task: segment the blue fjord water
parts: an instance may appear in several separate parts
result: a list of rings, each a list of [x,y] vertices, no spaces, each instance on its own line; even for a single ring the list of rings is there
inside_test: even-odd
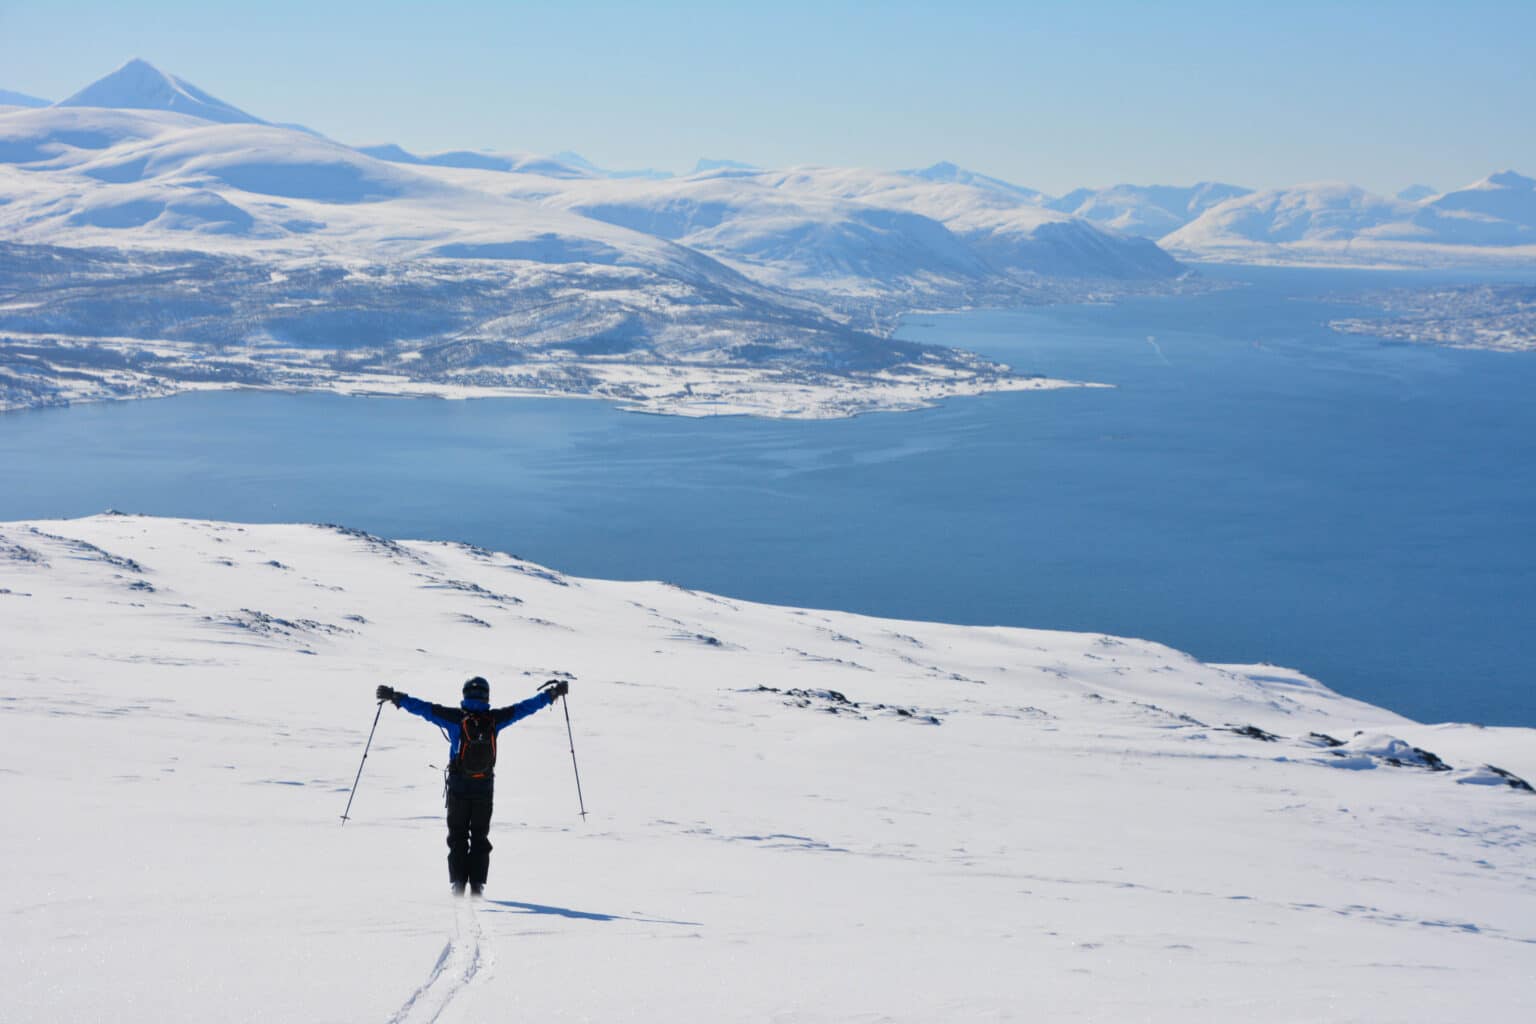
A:
[[[983,351],[1028,372],[1109,382],[1117,388],[983,396],[920,412],[805,424],[733,418],[700,421],[627,414],[600,403],[569,400],[431,401],[256,393],[211,394],[0,415],[0,519],[81,515],[105,509],[250,521],[334,521],[390,536],[460,540],[514,552],[572,573],[613,578],[657,578],[742,598],[904,617],[1084,630],[1154,638],[1211,660],[1267,661],[1299,667],[1341,690],[1421,719],[1536,725],[1536,356],[1436,349],[1333,334],[1324,321],[1357,312],[1330,293],[1415,279],[1355,272],[1212,271],[1244,286],[1204,296],[909,318],[903,336]]]

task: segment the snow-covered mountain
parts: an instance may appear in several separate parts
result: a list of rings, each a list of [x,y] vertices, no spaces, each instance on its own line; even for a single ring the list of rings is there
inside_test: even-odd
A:
[[[550,161],[465,155],[383,160],[309,133],[257,121],[226,123],[172,110],[61,105],[0,115],[0,286],[23,301],[0,303],[0,328],[15,341],[0,349],[0,407],[159,393],[209,382],[261,386],[334,386],[456,394],[594,394],[661,411],[819,416],[923,404],[947,394],[1042,386],[968,354],[901,343],[870,335],[807,301],[756,282],[701,250],[540,201],[591,175]],[[134,103],[119,73],[84,93]]]
[[[1434,232],[1435,240],[1448,243],[1487,246],[1514,246],[1536,244],[1536,180],[1507,170],[1492,175],[1468,186],[1424,200],[1422,211],[1415,219],[1415,223],[1429,228]]]
[[[1229,199],[1249,194],[1252,190],[1243,187],[1215,182],[1201,182],[1189,187],[1118,185],[1108,188],[1075,190],[1057,199],[1046,201],[1047,207],[1126,234],[1157,239],[1187,224],[1209,208]]]
[[[261,120],[205,92],[186,80],[162,71],[142,59],[134,58],[113,72],[60,102],[57,106],[153,110],[163,110],[220,123],[266,123]]]
[[[1382,225],[1409,220],[1415,211],[1414,205],[1377,196],[1361,188],[1344,183],[1320,183],[1251,193],[1219,204],[1166,238],[1169,244],[1184,247],[1221,244],[1229,240],[1278,244],[1300,242],[1344,242]]]
[[[753,604],[660,584],[576,579],[509,555],[452,544],[386,540],[341,527],[227,524],[109,515],[80,520],[0,524],[0,742],[7,754],[0,795],[13,826],[0,831],[1,978],[8,1021],[310,1020],[485,1021],[515,1014],[541,1020],[1050,1021],[1517,1021],[1536,998],[1536,796],[1513,785],[1536,776],[1533,730],[1421,724],[1339,695],[1298,672],[1265,665],[1210,665],[1145,639],[910,622]],[[487,899],[454,903],[445,886],[440,732],[383,706],[346,825],[340,822],[374,720],[377,684],[451,704],[470,675],[487,676],[497,706],[529,696],[547,678],[571,679],[569,706],[540,712],[502,733]],[[578,816],[573,750],[588,818]]]
[[[968,296],[972,302],[1003,291],[1012,283],[1037,277],[1143,279],[1177,276],[1182,268],[1152,243],[1112,235],[991,186],[927,180],[909,175],[854,169],[812,167],[760,172],[729,170],[660,182],[579,182],[542,200],[602,221],[673,239],[718,258],[775,287],[846,296],[910,296],[917,301],[943,302],[946,296]]]
[[[1440,191],[1432,186],[1423,184],[1413,184],[1397,192],[1395,198],[1410,202],[1415,202],[1438,195]]]
[[[699,158],[696,162],[692,174],[700,174],[723,170],[754,171],[762,170],[762,168],[749,163],[729,159],[717,158]]]
[[[1494,257],[1536,262],[1536,181],[1507,170],[1455,191],[1412,201],[1386,198],[1344,183],[1327,183],[1261,191],[1217,204],[1186,226],[1161,238],[1159,243],[1174,251],[1196,258],[1277,259],[1335,259],[1450,262]]]
[[[1036,205],[1046,205],[1049,199],[1045,193],[960,167],[952,162],[944,161],[925,168],[902,171],[904,175],[926,181],[955,183],[992,189]]]
[[[555,154],[550,158],[564,165],[588,172],[592,175],[602,177],[664,179],[673,177],[673,173],[652,168],[632,169],[614,169],[601,167],[575,152],[566,150]]]
[[[23,93],[0,88],[0,107],[20,107],[27,108],[47,106],[51,104],[51,101],[43,99]]]
[[[35,353],[0,357],[0,406],[101,395],[154,393],[186,382],[167,371],[165,344],[194,345],[189,373],[202,377],[230,344],[257,345],[255,374],[222,366],[242,382],[316,381],[325,353],[369,351],[368,388],[400,373],[429,387],[551,388],[554,363],[571,359],[557,393],[618,393],[645,403],[671,391],[696,410],[799,410],[800,416],[909,405],[977,388],[1039,386],[967,354],[898,344],[881,337],[910,308],[1030,301],[1041,295],[1096,293],[1116,282],[1159,282],[1183,271],[1152,244],[1120,238],[992,188],[862,171],[717,171],[672,181],[609,175],[577,158],[463,151],[421,156],[392,145],[354,149],[303,129],[267,123],[137,59],[57,105],[0,114],[0,245],[40,247],[0,252],[0,288],[27,300],[0,305],[0,327],[34,346],[66,346],[57,379],[38,376]],[[143,353],[99,349],[108,336],[121,345],[159,345],[150,378],[138,373]],[[799,397],[746,398],[762,370]],[[291,268],[316,261],[329,264],[345,283],[345,301],[319,276]],[[875,401],[850,400],[842,375],[851,371]],[[368,301],[392,310],[414,289],[409,316],[385,316]],[[610,363],[648,368],[622,382]],[[99,373],[109,363],[127,374],[113,384]],[[673,379],[682,363],[711,373]],[[544,363],[530,378],[525,362],[534,351]],[[300,353],[283,347],[294,336],[306,339]],[[169,262],[171,250],[197,256]]]
[[[530,153],[497,153],[459,150],[421,156],[412,153],[395,144],[355,147],[357,151],[380,160],[413,165],[477,170],[536,175],[558,178],[575,178],[607,175],[583,161],[570,160]]]

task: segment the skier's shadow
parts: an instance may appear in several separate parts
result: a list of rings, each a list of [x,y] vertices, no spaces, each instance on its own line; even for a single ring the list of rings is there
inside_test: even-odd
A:
[[[615,915],[593,912],[588,912],[559,907],[509,900],[487,900],[486,903],[493,907],[506,909],[492,912],[511,912],[529,914],[554,916],[577,920],[609,922],[616,921],[630,921],[642,923],[698,927],[703,927],[699,922],[693,922],[654,918],[637,915]]]

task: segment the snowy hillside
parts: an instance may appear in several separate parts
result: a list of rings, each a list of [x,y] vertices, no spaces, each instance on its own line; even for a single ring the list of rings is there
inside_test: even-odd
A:
[[[387,541],[333,526],[252,526],[107,515],[83,520],[0,524],[0,594],[4,831],[0,834],[6,1020],[594,1020],[827,1021],[1517,1021],[1536,998],[1536,796],[1510,784],[1536,775],[1531,730],[1421,725],[1341,696],[1289,669],[1206,665],[1155,643],[1096,635],[950,626],[754,605],[664,585],[572,579],[510,556],[450,544]],[[378,683],[448,703],[471,674],[488,676],[494,704],[522,699],[547,678],[573,678],[569,709],[589,818],[579,819],[564,713],[548,709],[503,733],[488,898],[455,904],[446,889],[438,731],[385,706],[347,825],[339,821],[374,715]]]
[[[438,173],[444,181],[528,200],[673,241],[721,260],[763,284],[813,296],[842,308],[860,309],[859,299],[878,308],[1016,303],[1034,298],[1044,280],[1154,283],[1178,277],[1184,269],[1151,242],[1104,232],[1082,220],[1041,208],[1032,192],[959,170],[892,173],[859,169],[810,167],[776,171],[728,167],[677,178],[610,177],[567,169],[494,176]]]
[[[1512,172],[1501,172],[1459,190],[1414,200],[1383,198],[1351,184],[1326,183],[1263,191],[1221,202],[1190,223],[1158,240],[1165,247],[1188,258],[1269,261],[1388,263],[1428,265],[1476,264],[1493,261],[1536,263],[1536,181]]]
[[[1177,230],[1214,205],[1250,193],[1251,189],[1215,182],[1202,182],[1190,187],[1121,185],[1098,189],[1078,189],[1045,204],[1050,208],[1129,235],[1155,239]]]
[[[962,167],[948,161],[943,161],[925,168],[908,170],[900,172],[907,176],[933,182],[945,182],[969,185],[993,189],[1037,205],[1048,205],[1049,197],[1037,190],[1018,185]]]
[[[542,201],[600,220],[676,241],[720,259],[765,284],[819,296],[829,301],[855,297],[920,305],[1015,303],[1043,278],[1154,281],[1176,277],[1183,269],[1152,243],[1108,234],[1082,221],[1041,208],[1028,196],[954,174],[931,181],[924,171],[898,174],[856,169],[811,167],[779,171],[728,170],[663,181],[574,181],[541,196]]]

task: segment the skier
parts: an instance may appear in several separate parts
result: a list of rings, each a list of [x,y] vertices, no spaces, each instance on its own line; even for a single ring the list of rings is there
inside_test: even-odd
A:
[[[378,686],[376,699],[387,702],[438,725],[448,734],[451,746],[446,785],[448,868],[454,895],[463,895],[467,886],[474,896],[482,895],[492,847],[488,837],[493,805],[496,736],[502,729],[550,705],[570,689],[566,681],[552,680],[542,685],[536,695],[513,705],[491,709],[489,683],[478,675],[464,683],[459,708],[429,703],[387,686]]]

